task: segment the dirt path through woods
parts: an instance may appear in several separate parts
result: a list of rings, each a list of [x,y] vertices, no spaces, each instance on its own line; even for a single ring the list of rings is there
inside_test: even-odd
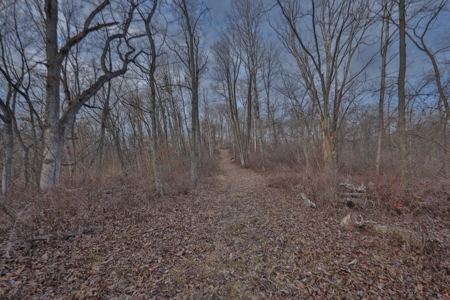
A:
[[[228,151],[224,149],[220,149],[220,158],[219,167],[223,174],[219,174],[217,178],[220,182],[220,184],[230,189],[244,193],[260,190],[260,189],[265,187],[265,181],[261,175],[253,171],[243,168],[238,167],[236,164],[230,162]]]

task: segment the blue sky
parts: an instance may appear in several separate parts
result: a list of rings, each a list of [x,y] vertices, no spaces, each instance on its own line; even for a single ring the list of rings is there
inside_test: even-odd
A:
[[[422,75],[425,70],[429,70],[431,66],[429,59],[425,54],[417,49],[409,39],[407,39],[407,58],[408,68],[407,72],[410,80],[416,80],[415,77]],[[450,22],[448,22],[449,12],[443,11],[432,29],[427,35],[427,40],[429,48],[434,50],[446,43],[450,45]],[[208,36],[208,44],[213,43],[218,30],[223,22],[226,12],[232,0],[205,0],[205,4],[210,8],[211,22],[211,27]],[[379,59],[366,70],[370,77],[378,77],[380,70]],[[362,55],[362,58],[372,56],[379,48],[379,43],[367,47]],[[395,78],[398,67],[397,59],[395,57],[388,67],[388,73]],[[389,55],[393,57],[398,53],[398,43],[392,43]],[[275,0],[267,0],[266,4],[275,3]],[[371,34],[379,35],[376,28]],[[441,60],[445,58],[445,54],[439,56]],[[266,31],[272,31],[268,25]],[[275,39],[277,39],[276,35],[272,33]],[[391,24],[391,29],[395,26]]]

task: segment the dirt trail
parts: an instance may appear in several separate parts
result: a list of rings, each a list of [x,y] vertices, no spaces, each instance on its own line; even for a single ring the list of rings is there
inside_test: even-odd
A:
[[[228,151],[221,149],[220,152],[219,171],[216,177],[216,184],[214,190],[207,190],[205,195],[201,198],[214,195],[215,199],[210,204],[210,209],[206,213],[212,216],[215,221],[211,224],[216,235],[214,236],[215,252],[210,256],[214,256],[218,254],[223,255],[227,250],[230,238],[230,234],[239,233],[233,240],[234,245],[244,243],[248,235],[244,229],[250,223],[268,221],[264,219],[264,208],[257,204],[255,200],[265,188],[265,179],[259,174],[255,172],[238,166],[230,162],[228,155]]]
[[[220,182],[220,184],[227,188],[239,193],[246,193],[258,190],[265,187],[265,181],[261,175],[253,171],[243,168],[238,167],[236,164],[230,162],[228,150],[220,149],[220,160],[219,165],[220,169],[223,173],[222,175],[218,175],[217,178]]]
[[[217,185],[217,189],[215,192],[218,198],[216,204],[218,204],[216,217],[222,217],[220,221],[229,224],[236,224],[244,221],[256,215],[258,211],[261,207],[257,206],[254,200],[266,187],[264,178],[259,174],[255,172],[238,166],[230,162],[228,155],[228,151],[221,149],[219,165],[220,171],[216,177]]]

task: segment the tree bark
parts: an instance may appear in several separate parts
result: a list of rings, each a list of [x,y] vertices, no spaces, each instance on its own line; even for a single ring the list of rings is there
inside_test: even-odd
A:
[[[254,80],[254,89],[255,109],[255,118],[256,128],[257,138],[259,146],[259,149],[261,157],[262,167],[265,172],[266,166],[265,152],[264,145],[262,135],[263,135],[262,130],[260,115],[259,101],[257,89],[256,84],[256,77]]]
[[[110,107],[111,83],[108,83],[107,89],[105,97],[105,102],[103,106],[102,112],[101,123],[101,127],[99,143],[97,153],[98,160],[97,164],[96,173],[96,180],[99,181],[101,177],[103,166],[104,152],[103,150],[104,146],[104,142],[106,134],[107,123]]]
[[[253,82],[251,77],[250,75],[248,80],[247,101],[247,110],[246,125],[245,141],[244,146],[245,156],[245,160],[247,163],[250,152],[251,137],[252,117],[252,86]]]
[[[11,186],[12,164],[12,159],[13,155],[14,143],[13,126],[11,117],[5,117],[4,128],[5,140],[6,140],[4,152],[4,164],[2,172],[2,194],[5,195],[9,194],[11,191]]]
[[[1,177],[2,181],[1,194],[6,195],[11,192],[12,161],[14,146],[14,132],[13,128],[14,114],[14,106],[13,93],[11,84],[8,84],[8,90],[7,95],[5,101],[2,99],[0,99],[0,110],[3,114],[0,114],[0,119],[4,124],[4,137],[5,141],[2,173]],[[11,106],[11,100],[13,100],[12,107]]]

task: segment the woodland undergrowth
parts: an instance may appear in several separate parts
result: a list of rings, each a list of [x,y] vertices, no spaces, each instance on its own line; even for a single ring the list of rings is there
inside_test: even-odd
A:
[[[28,189],[16,187],[11,195],[1,200],[0,215],[0,299],[326,299],[450,299],[450,193],[450,181],[415,178],[408,191],[400,190],[398,179],[393,175],[384,175],[378,178],[365,174],[342,174],[331,176],[320,170],[309,169],[287,162],[270,160],[264,173],[254,156],[248,168],[242,168],[229,161],[229,151],[221,150],[205,162],[199,183],[190,184],[188,168],[181,166],[164,175],[165,197],[159,197],[151,180],[143,174],[119,174],[102,181],[62,183],[57,187],[41,193]],[[411,230],[439,242],[433,247],[418,249],[394,237],[386,237],[363,231],[347,231],[338,225],[344,216],[355,210],[369,220]],[[350,208],[338,197],[339,183],[343,181],[367,187],[367,198],[364,205]],[[318,205],[316,209],[304,206],[298,196],[300,191]],[[60,234],[95,225],[102,230],[69,235]]]

